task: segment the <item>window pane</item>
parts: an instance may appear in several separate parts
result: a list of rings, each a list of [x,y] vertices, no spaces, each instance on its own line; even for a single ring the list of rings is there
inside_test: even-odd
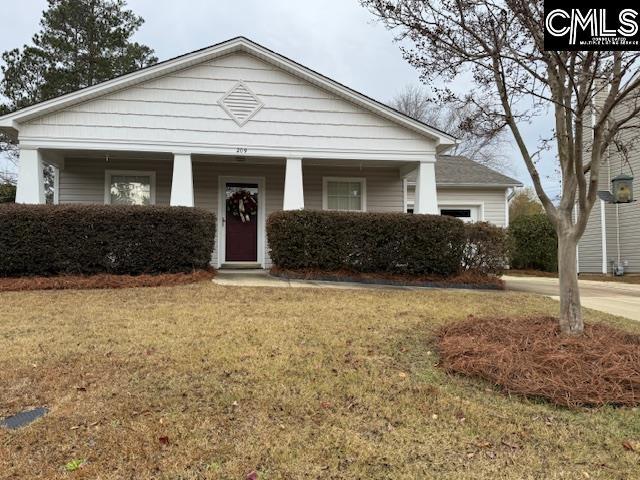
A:
[[[334,210],[357,211],[361,211],[363,208],[362,193],[362,182],[346,181],[331,181],[327,182],[327,208]]]
[[[441,215],[448,216],[456,217],[457,218],[471,218],[471,210],[469,209],[441,209]]]
[[[336,182],[338,187],[337,190],[338,195],[345,196],[349,195],[349,193],[350,187],[348,182]]]
[[[149,176],[113,175],[112,174],[110,188],[111,200],[111,204],[118,205],[149,205],[151,201],[151,182]]]

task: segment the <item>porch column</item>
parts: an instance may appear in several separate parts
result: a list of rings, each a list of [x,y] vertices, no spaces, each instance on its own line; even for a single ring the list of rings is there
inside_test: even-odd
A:
[[[16,194],[16,203],[33,204],[42,204],[46,203],[44,188],[44,180],[42,156],[40,151],[36,149],[31,149],[21,148],[19,154],[19,170]]]
[[[438,207],[435,176],[435,157],[433,161],[425,161],[419,163],[417,171],[415,198],[414,213],[421,214],[439,214]]]
[[[170,206],[179,206],[194,207],[194,195],[192,169],[192,160],[190,154],[174,154],[172,183],[171,187]]]
[[[284,191],[283,210],[296,210],[305,208],[304,207],[303,174],[302,173],[302,159],[298,158],[286,158],[286,165]]]

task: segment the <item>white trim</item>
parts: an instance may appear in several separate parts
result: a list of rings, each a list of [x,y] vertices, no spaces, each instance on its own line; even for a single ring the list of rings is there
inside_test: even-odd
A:
[[[328,182],[332,181],[339,182],[359,182],[361,185],[361,210],[345,210],[348,211],[355,211],[366,212],[367,210],[366,177],[331,177],[333,176],[325,177],[323,175],[322,194],[322,206],[323,210],[329,210],[328,205],[328,195],[327,186]]]
[[[69,138],[26,137],[20,137],[21,148],[93,151],[113,151],[184,154],[237,156],[237,143],[221,144],[170,142],[132,142],[124,140],[108,140],[93,138],[84,138],[80,140]],[[289,149],[278,146],[264,145],[249,146],[246,156],[257,157],[286,158],[311,158],[315,160],[383,161],[416,162],[425,157],[425,151],[409,151],[370,149],[325,148],[307,147],[303,149]]]
[[[132,176],[150,176],[150,205],[156,205],[156,172],[154,171],[121,170],[105,170],[104,191],[104,205],[111,205],[111,196],[110,192],[111,176],[115,175]]]
[[[607,245],[606,221],[605,202],[602,200],[600,200],[600,211],[601,233],[601,240],[602,262],[602,273],[607,275],[608,271]]]
[[[59,204],[59,187],[60,173],[60,169],[58,166],[52,165],[53,170],[54,174],[53,197],[53,204],[55,205]]]
[[[438,203],[438,213],[440,213],[443,208],[446,209],[449,207],[454,207],[454,209],[459,209],[462,207],[478,208],[479,217],[477,221],[485,221],[485,209],[484,202],[467,201],[463,200],[456,201],[455,199],[451,201],[447,201],[443,203]]]
[[[254,183],[258,185],[257,244],[257,263],[264,269],[266,265],[265,254],[266,196],[265,177],[237,176],[232,175],[226,176],[222,175],[218,177],[218,207],[217,211],[218,235],[218,247],[216,263],[216,268],[220,268],[222,264],[236,264],[238,265],[247,264],[247,262],[230,262],[226,261],[226,231],[225,227],[226,219],[226,183]]]
[[[408,199],[408,180],[404,177],[402,181],[403,183],[403,213],[407,213],[408,208],[409,204]]]
[[[398,112],[389,107],[343,85],[243,37],[238,37],[201,50],[192,52],[90,87],[85,88],[11,113],[0,118],[0,127],[19,129],[17,123],[24,122],[57,110],[122,89],[201,63],[238,51],[251,54],[336,95],[365,108],[381,116],[424,135],[433,140],[445,150],[457,143],[456,138]]]
[[[576,203],[573,210],[572,215],[572,219],[574,224],[576,224],[578,220],[579,214],[579,205],[580,204]],[[576,245],[576,262],[577,272],[579,275],[580,271],[580,258],[579,249],[580,241],[578,241]]]
[[[508,189],[505,189],[505,197],[504,222],[504,226],[505,228],[509,226],[510,221],[509,214],[509,202],[510,194]]]

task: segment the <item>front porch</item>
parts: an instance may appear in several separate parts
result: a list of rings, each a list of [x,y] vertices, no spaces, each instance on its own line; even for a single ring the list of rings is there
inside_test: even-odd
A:
[[[17,200],[21,203],[44,203],[43,163],[53,165],[56,171],[55,203],[111,204],[124,203],[180,206],[205,208],[217,214],[218,232],[212,262],[216,267],[240,267],[267,268],[271,266],[266,240],[265,225],[267,216],[276,210],[315,209],[328,209],[382,212],[405,212],[407,204],[405,181],[406,176],[417,171],[415,213],[438,213],[434,168],[435,156],[425,156],[429,161],[411,163],[385,160],[359,160],[202,155],[135,152],[61,151],[25,148],[21,150]],[[251,192],[257,200],[257,210],[246,223],[227,213],[227,200],[236,192],[243,189]]]

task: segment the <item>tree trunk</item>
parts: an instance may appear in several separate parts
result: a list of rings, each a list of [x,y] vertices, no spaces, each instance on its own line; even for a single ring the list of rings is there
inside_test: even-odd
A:
[[[560,298],[560,317],[559,321],[561,333],[571,335],[581,335],[584,329],[581,308],[580,296],[577,273],[577,242],[569,232],[558,232],[558,263]]]

